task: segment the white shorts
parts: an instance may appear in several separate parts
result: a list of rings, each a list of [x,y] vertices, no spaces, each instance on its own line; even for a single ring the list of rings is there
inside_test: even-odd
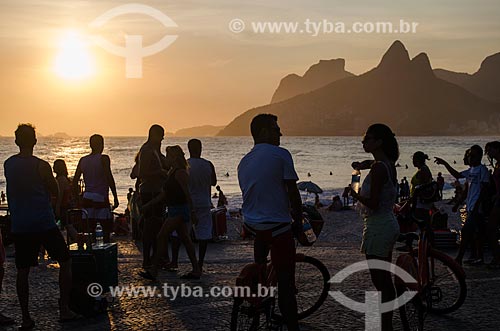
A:
[[[198,220],[198,224],[195,225],[195,236],[197,240],[208,240],[212,239],[212,219],[210,209],[210,207],[206,207],[204,208],[194,208],[195,214]]]

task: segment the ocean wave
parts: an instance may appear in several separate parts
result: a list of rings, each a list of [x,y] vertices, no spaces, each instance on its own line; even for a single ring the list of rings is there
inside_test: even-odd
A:
[[[135,146],[129,146],[127,147],[113,147],[109,148],[109,151],[112,152],[131,151],[136,151],[138,152],[140,148],[140,145],[139,147]]]

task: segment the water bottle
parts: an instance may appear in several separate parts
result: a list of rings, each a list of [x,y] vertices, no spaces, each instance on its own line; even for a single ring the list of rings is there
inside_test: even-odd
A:
[[[359,193],[360,184],[361,174],[359,170],[355,169],[352,173],[352,177],[351,184],[352,189],[357,193]]]
[[[100,223],[98,221],[95,230],[96,240],[96,244],[98,247],[102,247],[104,244],[103,233],[103,229]]]
[[[317,238],[314,232],[310,223],[306,220],[304,220],[303,227],[303,231],[306,236],[307,240],[310,244],[314,243],[317,239]]]

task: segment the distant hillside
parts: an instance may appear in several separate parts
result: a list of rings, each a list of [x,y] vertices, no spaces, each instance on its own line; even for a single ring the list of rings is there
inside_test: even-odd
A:
[[[277,89],[274,93],[272,98],[271,103],[276,103],[290,98],[295,96],[315,90],[337,80],[353,76],[355,75],[345,70],[345,59],[332,59],[330,60],[321,60],[309,68],[303,76],[292,74],[288,75],[282,79]]]
[[[476,95],[490,101],[500,102],[500,53],[496,53],[496,54],[489,56],[482,62],[479,70],[475,74],[458,73],[442,69],[438,69],[434,70],[436,76],[440,78],[461,86]]]
[[[236,118],[225,128],[221,131],[220,135],[227,136],[249,135],[249,122],[258,113],[273,113],[279,117],[279,123],[285,135],[313,135],[317,136],[344,135],[361,135],[370,124],[380,122],[388,124],[399,135],[480,135],[500,133],[500,104],[487,101],[456,85],[436,77],[432,69],[427,55],[422,52],[411,60],[405,46],[397,40],[383,56],[379,65],[363,75],[341,79],[308,93],[296,96],[282,102],[251,109]]]
[[[203,125],[205,126],[200,126],[196,127],[188,128],[181,129],[175,132],[175,136],[186,137],[205,137],[214,136],[218,134],[224,127],[225,126],[221,126]]]

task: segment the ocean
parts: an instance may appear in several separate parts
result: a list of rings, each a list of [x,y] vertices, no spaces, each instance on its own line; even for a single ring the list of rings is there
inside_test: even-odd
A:
[[[328,203],[333,195],[342,193],[344,187],[350,183],[352,170],[350,166],[352,161],[368,159],[371,155],[365,153],[362,148],[361,137],[288,137],[284,136],[280,144],[291,152],[300,181],[312,181],[317,184],[325,191],[320,197],[323,202]],[[453,195],[451,184],[453,180],[444,167],[433,163],[433,156],[442,157],[458,170],[466,169],[462,160],[465,150],[475,143],[483,147],[487,142],[498,139],[497,137],[398,137],[401,155],[399,160],[398,179],[406,176],[409,180],[415,171],[410,156],[416,151],[420,150],[429,155],[431,159],[428,164],[434,176],[441,170],[446,181],[445,198]],[[230,208],[238,208],[242,202],[237,177],[237,166],[242,157],[253,147],[252,137],[207,137],[201,138],[203,145],[203,157],[213,162],[220,187],[228,197]],[[134,158],[140,147],[145,141],[146,137],[105,137],[105,148],[104,153],[110,155],[112,171],[115,179],[120,200],[118,211],[123,211],[126,206],[128,188],[135,186],[129,175],[134,163]],[[60,138],[40,137],[34,154],[52,164],[54,160],[60,158],[66,161],[70,176],[74,174],[79,158],[89,153],[88,137]],[[0,137],[0,171],[0,190],[5,191],[5,178],[3,174],[3,163],[9,156],[18,152],[13,137]],[[190,138],[178,137],[168,137],[163,142],[162,149],[164,153],[166,145],[180,145],[188,158],[187,142]],[[303,200],[313,201],[314,197],[304,193]],[[488,164],[485,156],[482,163]],[[361,172],[363,177],[367,172]]]

